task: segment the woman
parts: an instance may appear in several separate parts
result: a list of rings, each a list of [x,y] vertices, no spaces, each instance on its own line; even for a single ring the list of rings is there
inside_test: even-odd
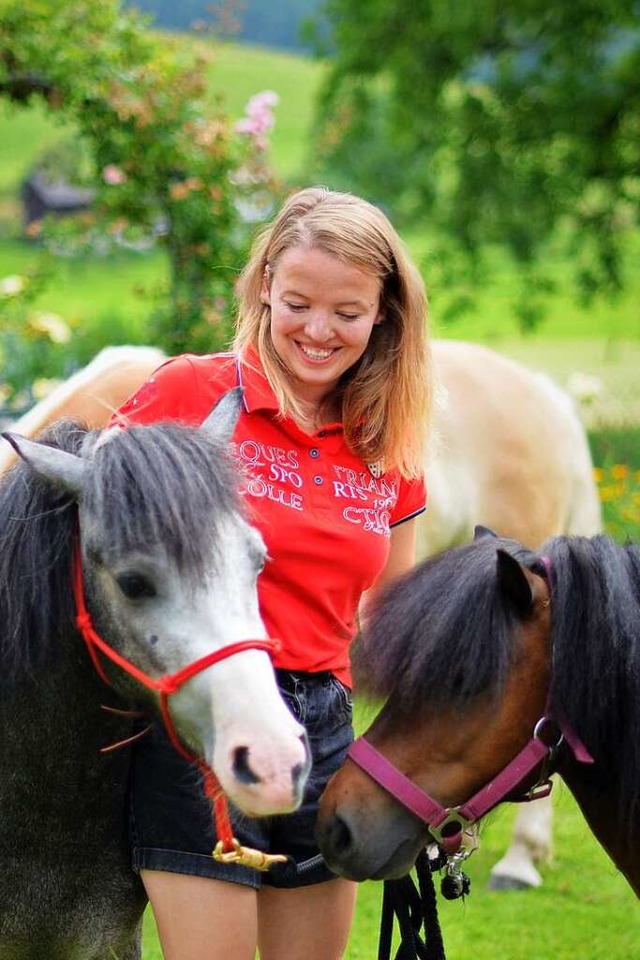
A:
[[[414,562],[415,519],[426,506],[422,467],[430,397],[424,285],[387,219],[377,208],[358,198],[314,187],[294,194],[255,245],[242,279],[237,330],[233,353],[180,357],[165,363],[116,415],[121,424],[171,419],[200,423],[226,390],[241,384],[245,401],[233,442],[245,470],[244,488],[251,518],[264,537],[270,558],[259,579],[260,604],[267,631],[283,643],[274,662],[283,696],[308,732],[314,764],[302,807],[293,814],[251,822],[238,817],[233,832],[243,844],[294,858],[296,867],[264,874],[213,860],[211,814],[188,767],[157,732],[136,748],[132,784],[132,826],[135,869],[140,871],[152,904],[165,957],[169,960],[253,960],[257,946],[262,960],[335,960],[344,954],[355,901],[355,885],[328,872],[313,841],[317,801],[329,777],[340,766],[352,737],[348,652],[362,595],[409,568]]]

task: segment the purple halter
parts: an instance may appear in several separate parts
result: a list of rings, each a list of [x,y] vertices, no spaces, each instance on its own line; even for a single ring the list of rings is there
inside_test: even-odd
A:
[[[449,856],[458,852],[462,844],[463,833],[518,788],[521,783],[541,764],[543,773],[537,783],[520,799],[527,801],[549,796],[553,783],[548,777],[548,762],[563,741],[567,743],[577,761],[583,763],[594,763],[593,759],[578,738],[570,730],[554,721],[548,702],[543,716],[536,724],[532,737],[524,748],[489,782],[464,803],[454,807],[444,807],[413,783],[362,737],[355,740],[348,752],[348,757],[406,808],[427,825],[433,838]],[[549,558],[542,557],[547,583],[551,586],[551,566]],[[544,738],[550,727],[555,728],[557,735],[549,744]]]

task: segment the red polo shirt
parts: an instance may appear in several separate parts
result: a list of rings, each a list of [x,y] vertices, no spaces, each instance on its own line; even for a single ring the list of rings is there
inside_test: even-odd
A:
[[[261,612],[269,635],[281,639],[282,647],[274,665],[291,671],[332,671],[344,684],[351,685],[348,649],[356,629],[356,615],[362,593],[372,586],[383,569],[389,553],[390,528],[421,513],[426,508],[424,481],[407,481],[391,470],[378,477],[348,448],[340,423],[327,424],[312,435],[305,434],[291,418],[280,418],[277,403],[255,353],[248,364],[240,364],[235,353],[204,356],[185,355],[165,362],[123,406],[112,422],[149,423],[168,419],[196,425],[205,419],[224,392],[240,384],[244,390],[244,405],[234,435],[235,451],[244,468],[243,488],[251,522],[260,530],[270,555],[258,583]]]

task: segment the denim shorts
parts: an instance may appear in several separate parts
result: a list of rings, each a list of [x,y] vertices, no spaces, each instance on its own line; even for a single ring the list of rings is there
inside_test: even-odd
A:
[[[211,808],[203,793],[201,779],[196,767],[186,761],[173,749],[159,724],[151,734],[139,741],[133,750],[131,780],[131,844],[134,870],[159,870],[225,880],[259,888],[262,884],[284,888],[299,887],[334,879],[335,875],[325,866],[315,841],[315,828],[319,798],[332,774],[341,766],[353,737],[351,696],[349,691],[329,672],[313,674],[277,670],[276,674],[283,698],[296,719],[306,727],[312,758],[312,767],[301,806],[293,813],[252,820],[230,808],[234,836],[244,845],[266,852],[287,855],[287,863],[275,865],[266,873],[234,864],[222,864],[213,859],[211,853],[217,841]]]

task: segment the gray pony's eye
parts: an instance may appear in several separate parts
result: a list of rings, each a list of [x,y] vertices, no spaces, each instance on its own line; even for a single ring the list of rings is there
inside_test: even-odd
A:
[[[154,584],[146,577],[142,574],[132,571],[119,574],[116,578],[116,582],[124,595],[129,599],[135,600],[144,598],[153,597],[157,594]]]

